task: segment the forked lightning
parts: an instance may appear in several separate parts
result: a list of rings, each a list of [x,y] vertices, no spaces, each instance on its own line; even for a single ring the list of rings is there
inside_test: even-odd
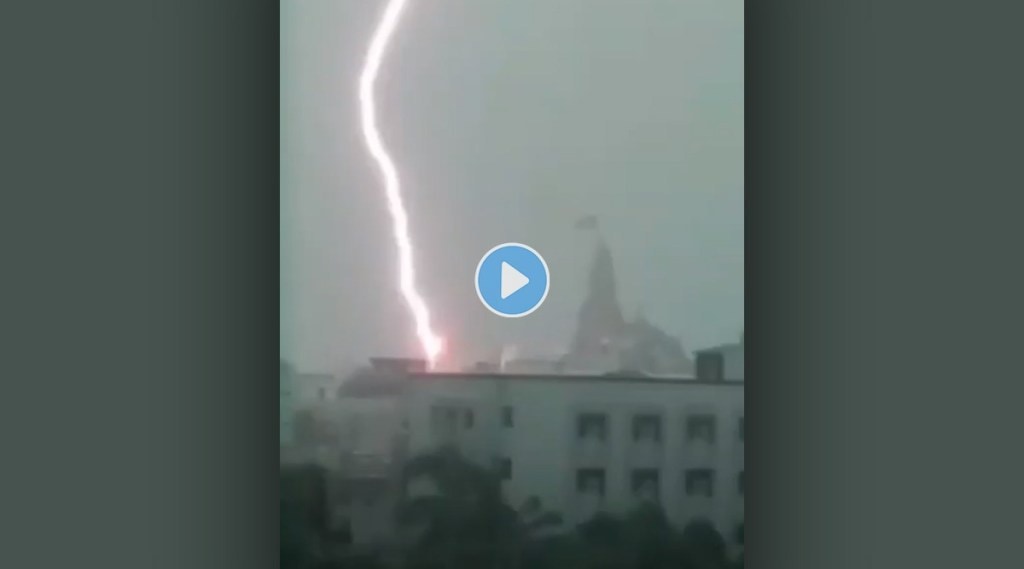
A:
[[[435,365],[443,347],[442,338],[434,332],[431,326],[429,310],[423,297],[416,285],[412,245],[409,230],[408,215],[403,202],[398,172],[382,141],[377,123],[374,95],[374,86],[386,48],[407,0],[389,0],[382,17],[372,37],[359,80],[359,99],[362,131],[367,148],[381,171],[388,208],[392,221],[394,238],[397,246],[399,266],[399,288],[413,316],[416,334],[431,368]]]

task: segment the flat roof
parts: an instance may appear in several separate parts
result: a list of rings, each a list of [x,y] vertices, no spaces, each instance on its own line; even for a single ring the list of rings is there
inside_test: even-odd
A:
[[[704,353],[714,353],[737,350],[741,350],[745,347],[743,343],[730,343],[696,350],[693,352],[697,354]]]
[[[688,386],[698,385],[703,386],[744,387],[744,380],[709,380],[681,377],[651,376],[626,372],[614,372],[607,374],[554,374],[530,373],[475,372],[412,372],[407,375],[412,378],[426,379],[483,380],[542,381],[629,383]]]

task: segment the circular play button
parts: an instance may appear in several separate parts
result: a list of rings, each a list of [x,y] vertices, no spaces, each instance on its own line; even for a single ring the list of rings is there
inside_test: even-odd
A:
[[[477,294],[484,306],[499,316],[510,318],[524,317],[534,311],[545,301],[549,288],[549,274],[547,265],[539,253],[529,246],[517,243],[506,243],[495,247],[484,255],[477,267],[475,278]]]

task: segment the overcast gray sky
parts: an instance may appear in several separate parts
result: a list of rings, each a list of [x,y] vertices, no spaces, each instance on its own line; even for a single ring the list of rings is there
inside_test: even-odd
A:
[[[640,306],[651,321],[682,340],[688,350],[736,340],[743,325],[743,173],[743,2],[732,0],[409,0],[378,79],[377,96],[382,133],[402,176],[414,236],[419,279],[440,333],[449,338],[450,348],[477,358],[506,342],[528,353],[558,353],[569,345],[594,239],[572,227],[579,216],[596,213],[615,258],[622,306],[630,319]],[[281,354],[304,370],[334,370],[372,355],[418,355],[408,312],[398,293],[396,256],[379,176],[362,143],[358,119],[357,78],[367,42],[384,5],[384,0],[289,0],[282,3],[281,58]],[[545,304],[527,318],[502,320],[479,303],[473,281],[476,264],[492,246],[509,241],[525,242],[543,254],[551,270],[551,289]]]

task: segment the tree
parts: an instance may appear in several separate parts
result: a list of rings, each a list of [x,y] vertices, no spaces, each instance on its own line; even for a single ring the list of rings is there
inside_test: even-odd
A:
[[[603,513],[580,525],[577,532],[581,549],[574,565],[583,569],[677,569],[687,567],[678,536],[660,507],[654,504],[644,504],[622,517]]]
[[[743,569],[744,565],[744,553],[743,548],[745,544],[744,537],[744,524],[742,521],[737,528],[735,537],[737,542],[741,548],[739,555],[733,565],[734,569]]]
[[[291,467],[282,467],[280,479],[280,513],[281,565],[282,569],[297,569],[315,566],[321,556],[321,539],[327,529],[326,491],[327,475],[323,468],[313,465],[303,465]]]
[[[561,538],[549,546],[547,563],[538,567],[557,569],[727,569],[733,567],[727,562],[724,539],[708,521],[698,521],[687,525],[682,532],[676,531],[660,508],[652,503],[638,507],[624,516],[601,513],[579,526],[576,531]]]
[[[706,520],[697,520],[688,524],[683,530],[681,540],[686,556],[696,569],[722,569],[729,566],[726,544],[725,540],[711,522]]]
[[[410,557],[416,567],[494,567],[495,544],[500,540],[501,530],[510,524],[507,519],[510,515],[501,499],[499,483],[485,469],[465,459],[452,449],[443,450],[417,456],[410,460],[403,471],[405,495],[398,506],[397,519],[398,525],[415,536]],[[426,480],[433,486],[432,491],[410,494],[410,485]]]
[[[373,556],[354,553],[351,549],[351,535],[346,531],[337,531],[331,525],[328,486],[333,480],[328,471],[319,465],[282,466],[280,481],[280,565],[282,569],[376,569],[382,565]]]
[[[528,499],[518,511],[506,503],[502,494],[500,478],[495,470],[481,466],[467,459],[454,449],[446,448],[414,457],[406,466],[404,472],[406,495],[399,505],[397,515],[398,524],[415,535],[410,555],[417,567],[455,568],[461,567],[510,568],[524,566],[524,560],[536,554],[531,548],[537,533],[561,523],[560,515],[544,511],[539,498]],[[414,494],[409,493],[409,485],[418,481],[430,481],[433,491]]]

